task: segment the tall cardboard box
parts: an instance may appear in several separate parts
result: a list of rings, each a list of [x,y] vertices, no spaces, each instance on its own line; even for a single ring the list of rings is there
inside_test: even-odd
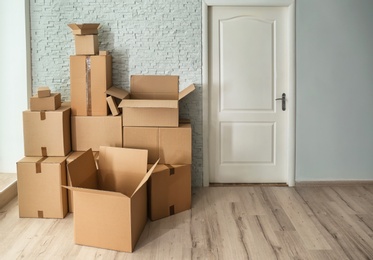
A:
[[[122,100],[118,107],[122,107],[123,126],[168,127],[177,127],[179,122],[179,100],[183,98],[194,90],[195,86],[192,84],[179,93],[178,76],[166,76],[144,75],[131,75],[131,99]]]
[[[68,211],[71,213],[75,212],[74,211],[73,198],[73,194],[71,190],[69,190],[67,191],[68,199]],[[66,164],[68,164],[80,156],[85,152],[81,151],[77,151],[75,152],[71,152],[68,156],[66,160]],[[97,168],[98,166],[99,152],[93,152],[93,154],[95,161]],[[70,175],[70,174],[67,168],[67,184],[68,186],[72,186]],[[84,183],[86,181],[83,177],[82,179],[78,179],[78,183],[77,186],[81,186],[83,185],[79,182],[82,182]]]
[[[154,170],[148,182],[148,195],[149,217],[152,221],[173,215],[191,208],[191,165],[166,165],[158,164]]]
[[[67,201],[67,191],[60,185],[66,185],[66,157],[26,157],[17,162],[17,184],[18,190],[19,216],[23,218],[25,217],[34,218],[63,218],[67,213],[68,208]]]
[[[60,108],[54,111],[23,111],[24,148],[25,156],[66,156],[71,150],[70,121],[70,107],[68,103],[63,103]]]
[[[94,151],[98,151],[100,146],[122,147],[122,118],[117,116],[71,116],[72,151],[85,151],[91,148]]]
[[[108,108],[106,98],[106,91],[112,84],[112,55],[96,55],[94,56],[70,56],[70,83],[71,105],[72,115],[77,116],[104,116],[108,115]]]
[[[149,163],[154,163],[159,159],[161,164],[192,164],[192,131],[190,123],[181,123],[179,127],[123,127],[123,147],[141,149],[147,149],[149,152],[148,159]]]
[[[155,168],[156,164],[147,172],[147,151],[143,150],[109,147],[100,147],[99,172],[95,166],[92,151],[89,150],[68,164],[72,185],[72,187],[66,187],[73,191],[74,209],[74,235],[76,244],[91,246],[127,252],[132,252],[147,222],[147,191],[146,182]]]

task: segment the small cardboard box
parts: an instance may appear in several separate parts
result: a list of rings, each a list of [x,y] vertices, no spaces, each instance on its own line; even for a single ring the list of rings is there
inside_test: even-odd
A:
[[[63,103],[60,108],[54,111],[24,111],[23,115],[24,150],[25,156],[66,156],[71,150],[70,125],[70,107],[68,103]]]
[[[73,194],[71,190],[69,190],[67,191],[68,201],[68,210],[71,214],[72,213],[74,212],[73,207],[74,209],[73,200]],[[77,152],[71,152],[68,156],[66,160],[66,164],[68,164],[83,154],[85,152],[79,151]],[[97,167],[98,167],[99,153],[100,152],[93,152],[93,154],[95,161]],[[68,170],[67,171],[67,184],[68,186],[72,186],[71,181],[70,174]],[[81,186],[81,184],[78,184],[78,186]]]
[[[156,164],[147,172],[147,151],[143,150],[107,147],[100,147],[99,171],[97,171],[94,161],[92,151],[89,150],[68,164],[72,185],[74,187],[65,187],[73,191],[74,205],[74,235],[76,244],[91,246],[127,252],[132,252],[147,222],[147,190],[146,183],[156,165]]]
[[[50,91],[49,87],[45,86],[46,87],[38,87],[37,94],[38,97],[40,98],[45,97],[49,97],[51,95],[51,91]]]
[[[122,147],[122,118],[114,116],[71,116],[71,121],[72,151],[85,151],[91,149],[94,151],[98,151],[100,146],[105,146]]]
[[[100,24],[98,23],[88,23],[78,24],[72,23],[74,24],[69,24],[67,25],[71,28],[74,35],[97,35],[98,33],[98,29],[100,26]]]
[[[195,89],[195,86],[192,84],[179,93],[178,86],[178,76],[159,76],[131,75],[131,99],[124,99],[118,106],[122,108],[123,126],[145,126],[168,127],[177,127],[179,122],[179,103],[178,101],[190,93]]]
[[[26,157],[17,162],[17,182],[18,190],[19,212],[19,217],[42,218],[64,218],[68,211],[67,198],[67,191],[60,186],[62,185],[66,185],[66,157]]]
[[[158,164],[154,170],[148,182],[148,200],[149,212],[148,210],[149,217],[152,221],[173,215],[191,208],[191,165],[170,165]]]
[[[112,114],[113,115],[115,116],[120,114],[121,112],[118,108],[118,104],[121,100],[126,99],[128,99],[130,95],[126,90],[120,88],[114,87],[110,87],[106,92],[107,96],[108,94],[107,101]]]
[[[162,128],[154,127],[123,127],[123,147],[141,149],[147,149],[149,152],[148,159],[149,163],[153,163],[159,159],[159,162],[163,164],[192,164],[192,133],[191,124],[187,123],[180,123],[180,127],[166,127]]]
[[[112,96],[108,96],[106,99],[112,115],[115,116],[119,115],[120,113],[119,108],[118,110],[118,106],[115,100]]]
[[[94,56],[70,56],[70,83],[71,105],[72,115],[81,116],[106,116],[108,113],[108,107],[106,99],[106,91],[112,84],[112,55],[96,55]]]
[[[35,96],[30,98],[30,110],[33,111],[52,111],[58,109],[61,105],[61,94],[59,93],[52,93],[50,96],[44,97]]]
[[[78,55],[95,55],[99,54],[99,50],[98,35],[75,35],[75,54]]]

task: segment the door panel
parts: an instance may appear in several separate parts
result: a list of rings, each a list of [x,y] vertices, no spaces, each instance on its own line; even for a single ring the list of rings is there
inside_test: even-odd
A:
[[[287,145],[288,110],[282,112],[281,101],[275,101],[283,93],[287,93],[289,86],[288,35],[286,23],[287,9],[280,7],[210,7],[209,12],[209,91],[210,95],[209,110],[209,120],[210,182],[231,183],[246,183],[287,182],[287,172],[288,152]]]

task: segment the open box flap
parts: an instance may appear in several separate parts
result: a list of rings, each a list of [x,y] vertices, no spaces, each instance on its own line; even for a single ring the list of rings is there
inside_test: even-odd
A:
[[[100,24],[98,23],[87,23],[83,24],[69,24],[67,25],[71,28],[74,35],[83,35],[94,34],[98,34],[98,29],[100,26]]]
[[[119,192],[112,191],[108,191],[95,189],[82,188],[76,187],[66,186],[62,186],[62,187],[72,191],[75,192],[81,192],[95,194],[107,195],[108,196],[124,197],[128,198],[127,196]]]
[[[186,88],[182,90],[179,94],[179,100],[180,100],[195,90],[195,86],[196,85],[192,84],[190,85]]]
[[[119,103],[119,107],[124,108],[178,108],[178,101],[176,100],[143,100],[129,99],[125,99],[127,100],[122,100],[120,104]]]
[[[86,188],[93,189],[97,189],[98,187],[97,171],[96,164],[92,150],[90,149],[83,153],[74,160],[67,164],[67,169],[68,167],[70,177],[71,185],[74,187]]]
[[[131,75],[131,94],[132,98],[137,99],[144,99],[173,100],[177,100],[179,92],[178,89],[179,76],[169,75]]]
[[[129,94],[126,90],[119,88],[115,87],[112,87],[107,90],[106,89],[106,94],[114,97],[120,99],[124,99],[129,98]]]
[[[131,196],[132,197],[147,181],[150,177],[152,173],[157,165],[160,159],[159,158],[156,162],[149,170],[143,178],[142,180],[137,187]]]

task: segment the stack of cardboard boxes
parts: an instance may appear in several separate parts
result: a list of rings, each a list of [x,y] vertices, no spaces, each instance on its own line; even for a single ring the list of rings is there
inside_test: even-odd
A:
[[[71,149],[70,130],[70,108],[69,104],[61,104],[61,95],[58,93],[50,93],[49,88],[44,87],[38,89],[38,95],[30,98],[30,110],[23,112],[24,142],[24,153],[26,157],[17,162],[17,166],[19,213],[20,217],[55,218],[63,218],[67,213],[68,207],[66,190],[61,187],[61,185],[66,185],[66,162],[67,156]]]
[[[99,24],[69,24],[75,38],[76,55],[70,56],[71,110],[69,104],[61,104],[61,94],[51,94],[48,88],[39,88],[38,96],[30,99],[30,111],[24,111],[25,158],[17,163],[20,217],[63,218],[69,210],[74,213],[74,223],[75,243],[128,252],[132,252],[148,219],[155,220],[166,217],[191,208],[191,184],[192,138],[191,125],[189,121],[179,119],[179,100],[187,95],[195,89],[193,84],[179,93],[179,76],[151,76],[137,75],[131,76],[131,94],[120,88],[111,87],[111,56],[105,51],[99,51],[97,35]]]

